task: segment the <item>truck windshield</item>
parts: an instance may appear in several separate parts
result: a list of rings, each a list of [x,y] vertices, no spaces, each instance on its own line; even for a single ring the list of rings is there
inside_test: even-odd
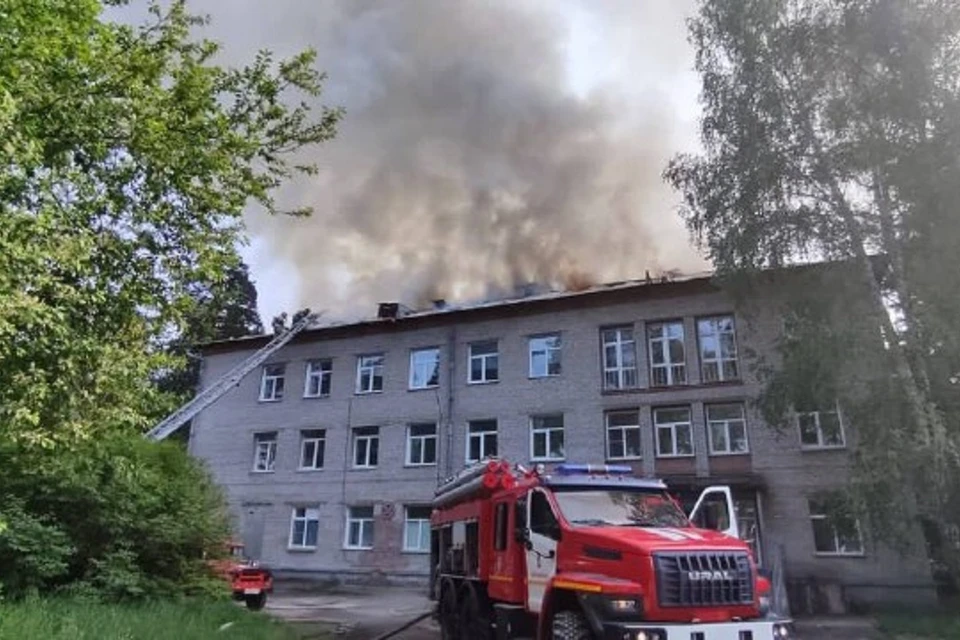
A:
[[[555,491],[556,501],[566,520],[573,526],[629,526],[652,527],[688,527],[689,522],[686,516],[666,494],[660,491],[632,490],[578,489]]]

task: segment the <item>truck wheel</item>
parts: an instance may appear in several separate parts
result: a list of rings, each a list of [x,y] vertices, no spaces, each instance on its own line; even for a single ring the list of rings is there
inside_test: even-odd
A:
[[[442,640],[460,640],[461,636],[460,631],[456,593],[454,586],[450,581],[444,581],[440,587],[439,612],[439,621]]]
[[[552,636],[553,640],[592,640],[592,633],[588,624],[585,618],[579,611],[563,610],[555,613],[552,619]]]
[[[489,608],[486,603],[473,585],[467,584],[461,592],[460,615],[463,632],[463,639],[468,640],[493,640],[492,623]]]
[[[263,591],[255,595],[248,595],[244,596],[246,607],[251,610],[259,610],[264,607],[267,599],[267,594]]]

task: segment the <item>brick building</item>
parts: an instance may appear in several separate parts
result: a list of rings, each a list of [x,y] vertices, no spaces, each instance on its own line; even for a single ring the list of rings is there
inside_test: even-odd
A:
[[[874,543],[858,522],[833,521],[820,504],[821,495],[843,479],[856,432],[837,407],[805,407],[792,424],[776,432],[763,423],[749,403],[759,390],[745,354],[768,350],[781,325],[776,315],[777,284],[754,293],[756,311],[746,318],[708,276],[663,282],[635,281],[564,293],[536,293],[464,307],[444,306],[412,312],[391,304],[381,305],[377,319],[306,330],[192,422],[190,451],[205,461],[229,496],[240,534],[251,553],[281,573],[360,580],[425,581],[428,571],[428,505],[438,481],[484,455],[498,454],[520,463],[613,462],[632,465],[638,473],[663,477],[682,500],[692,500],[703,486],[720,483],[734,487],[740,524],[762,565],[783,567],[794,609],[840,609],[856,603],[887,599],[929,601],[934,593],[928,562],[920,548],[902,556]],[[201,385],[210,384],[270,339],[260,336],[206,345]]]

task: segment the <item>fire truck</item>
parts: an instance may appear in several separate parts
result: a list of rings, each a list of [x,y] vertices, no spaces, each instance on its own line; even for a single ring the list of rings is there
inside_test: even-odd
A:
[[[444,640],[615,640],[784,640],[795,638],[792,622],[769,614],[770,581],[759,575],[749,546],[737,537],[737,525],[730,487],[717,486],[705,488],[688,517],[660,479],[637,478],[628,466],[561,464],[548,473],[541,464],[531,470],[494,457],[466,469],[441,484],[435,493],[431,518],[431,596]]]

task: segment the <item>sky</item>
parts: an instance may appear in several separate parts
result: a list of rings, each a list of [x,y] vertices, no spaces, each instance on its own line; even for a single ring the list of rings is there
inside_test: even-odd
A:
[[[700,271],[708,266],[692,247],[675,208],[680,199],[659,177],[673,153],[696,150],[699,82],[683,24],[694,0],[192,0],[191,8],[212,18],[201,34],[223,43],[221,63],[247,63],[261,47],[285,57],[310,46],[318,51],[318,66],[329,74],[321,102],[347,108],[337,139],[305,155],[322,169],[318,177],[294,182],[280,192],[280,202],[316,207],[310,220],[268,218],[253,208],[245,215],[251,242],[240,250],[256,282],[262,319],[308,306],[342,317],[371,315],[377,302],[392,299],[417,306],[438,297],[460,301],[500,295],[521,282],[536,280],[556,286],[643,277],[645,272]]]

